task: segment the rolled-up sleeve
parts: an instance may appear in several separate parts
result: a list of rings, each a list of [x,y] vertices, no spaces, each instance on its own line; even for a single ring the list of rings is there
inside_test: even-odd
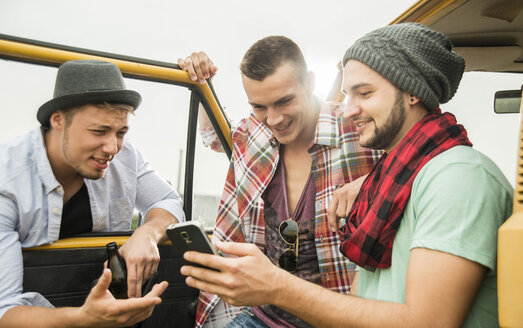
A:
[[[185,217],[181,198],[171,185],[170,185],[152,169],[149,163],[145,161],[139,151],[136,149],[137,161],[137,187],[135,205],[145,219],[148,210],[155,208],[160,208],[165,210],[172,214],[180,222],[185,221]]]
[[[27,293],[23,293],[23,263],[22,250],[17,229],[16,211],[16,207],[13,201],[4,195],[0,195],[0,293],[0,318],[10,309],[16,306],[27,305],[53,307],[41,294],[32,292]]]

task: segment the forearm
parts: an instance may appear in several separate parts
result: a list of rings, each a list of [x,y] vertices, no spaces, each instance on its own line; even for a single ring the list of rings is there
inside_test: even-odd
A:
[[[411,312],[410,307],[404,304],[371,300],[334,292],[286,273],[286,278],[282,279],[284,288],[278,288],[277,296],[271,297],[275,305],[301,318],[316,327],[393,327],[418,327],[423,326]]]
[[[141,234],[149,236],[156,244],[160,243],[166,240],[166,228],[171,224],[179,222],[172,214],[165,210],[160,208],[153,208],[147,212],[145,223],[135,230],[134,234]]]
[[[80,308],[67,307],[59,308],[49,308],[34,306],[17,306],[7,311],[0,320],[0,327],[11,328],[24,328],[28,327],[41,328],[82,327],[100,327],[98,323],[93,322],[89,322],[85,316],[82,316]]]

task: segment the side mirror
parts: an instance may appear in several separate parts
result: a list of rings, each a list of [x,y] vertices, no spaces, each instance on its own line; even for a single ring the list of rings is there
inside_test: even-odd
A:
[[[522,90],[504,90],[502,91],[497,91],[495,94],[494,107],[494,111],[499,114],[514,113],[519,113],[520,111],[522,94]]]

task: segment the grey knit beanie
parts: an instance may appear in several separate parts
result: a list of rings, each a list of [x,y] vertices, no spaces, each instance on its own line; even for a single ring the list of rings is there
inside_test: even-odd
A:
[[[449,39],[443,34],[417,23],[404,23],[383,27],[372,31],[356,41],[346,52],[343,59],[343,64],[352,59],[362,62],[391,82],[395,86],[419,98],[429,110],[435,109],[439,104],[448,102],[455,94],[464,71],[465,65],[464,59],[451,51],[452,45]]]

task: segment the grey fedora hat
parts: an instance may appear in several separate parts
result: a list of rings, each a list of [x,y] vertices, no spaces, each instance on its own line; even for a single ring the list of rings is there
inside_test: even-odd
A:
[[[49,127],[49,120],[51,116],[55,111],[81,105],[104,102],[128,104],[136,110],[141,102],[141,97],[138,92],[126,89],[122,74],[119,69],[115,64],[98,60],[75,60],[66,62],[59,67],[56,80],[53,99],[50,100],[42,105],[37,112],[37,118],[41,125],[45,127]]]

